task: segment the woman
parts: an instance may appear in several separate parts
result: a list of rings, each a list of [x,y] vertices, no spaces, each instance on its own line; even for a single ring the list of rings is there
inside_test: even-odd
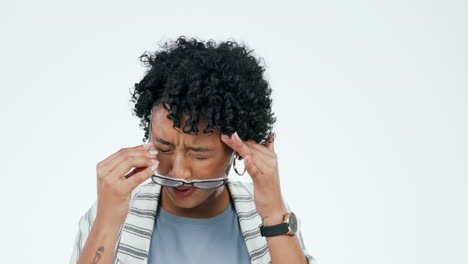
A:
[[[216,46],[214,41],[203,42],[181,36],[172,45],[164,44],[163,49],[152,54],[143,54],[140,58],[149,68],[142,80],[136,84],[132,99],[135,104],[134,112],[141,120],[147,144],[121,149],[97,164],[98,199],[80,220],[72,256],[70,263],[315,263],[314,259],[306,250],[296,223],[297,219],[283,199],[280,187],[277,158],[274,148],[274,134],[270,131],[276,119],[271,111],[271,89],[263,77],[264,69],[246,48],[231,41],[223,42]],[[252,179],[251,183],[230,180],[227,176],[232,166],[237,174],[242,175],[246,170]],[[240,160],[244,160],[244,170],[241,174],[239,167]],[[140,184],[151,177],[149,183]]]

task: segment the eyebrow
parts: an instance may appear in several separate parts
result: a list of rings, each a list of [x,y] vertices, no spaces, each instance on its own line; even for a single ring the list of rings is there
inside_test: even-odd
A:
[[[188,150],[192,150],[198,152],[208,152],[212,151],[212,149],[206,148],[196,148],[188,146],[186,147],[184,147]],[[161,138],[155,137],[153,137],[154,141],[158,142],[162,144],[171,146],[175,147],[175,145]]]

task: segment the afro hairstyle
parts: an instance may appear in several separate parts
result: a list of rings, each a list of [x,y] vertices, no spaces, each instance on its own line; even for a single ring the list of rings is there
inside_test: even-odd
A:
[[[161,105],[170,113],[166,117],[173,121],[173,127],[181,128],[179,117],[181,113],[189,117],[183,125],[182,132],[189,134],[198,134],[197,126],[201,117],[207,121],[207,126],[203,129],[203,133],[213,133],[212,129],[218,129],[220,133],[230,135],[236,131],[242,140],[251,140],[263,144],[272,133],[272,128],[276,120],[272,111],[271,89],[268,82],[264,79],[263,74],[265,69],[246,47],[229,40],[217,44],[211,39],[205,43],[194,38],[188,39],[184,36],[180,36],[177,40],[167,42],[154,52],[145,51],[139,58],[140,62],[148,68],[140,82],[134,84],[133,90],[130,101],[134,104],[133,114],[141,119],[140,126],[145,132],[143,142],[147,142],[149,135],[149,123],[153,107]]]

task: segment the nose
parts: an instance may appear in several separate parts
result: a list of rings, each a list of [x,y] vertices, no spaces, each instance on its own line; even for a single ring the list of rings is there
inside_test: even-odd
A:
[[[173,156],[172,164],[170,165],[170,169],[168,175],[170,177],[181,179],[188,180],[191,178],[191,173],[190,168],[187,163],[183,154],[184,153],[178,153]]]

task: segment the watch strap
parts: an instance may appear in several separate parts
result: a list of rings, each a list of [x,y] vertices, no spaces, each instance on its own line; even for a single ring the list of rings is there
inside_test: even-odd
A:
[[[260,232],[262,236],[266,237],[270,237],[279,235],[286,234],[289,232],[289,224],[285,222],[280,224],[271,226],[261,226],[260,228]]]

